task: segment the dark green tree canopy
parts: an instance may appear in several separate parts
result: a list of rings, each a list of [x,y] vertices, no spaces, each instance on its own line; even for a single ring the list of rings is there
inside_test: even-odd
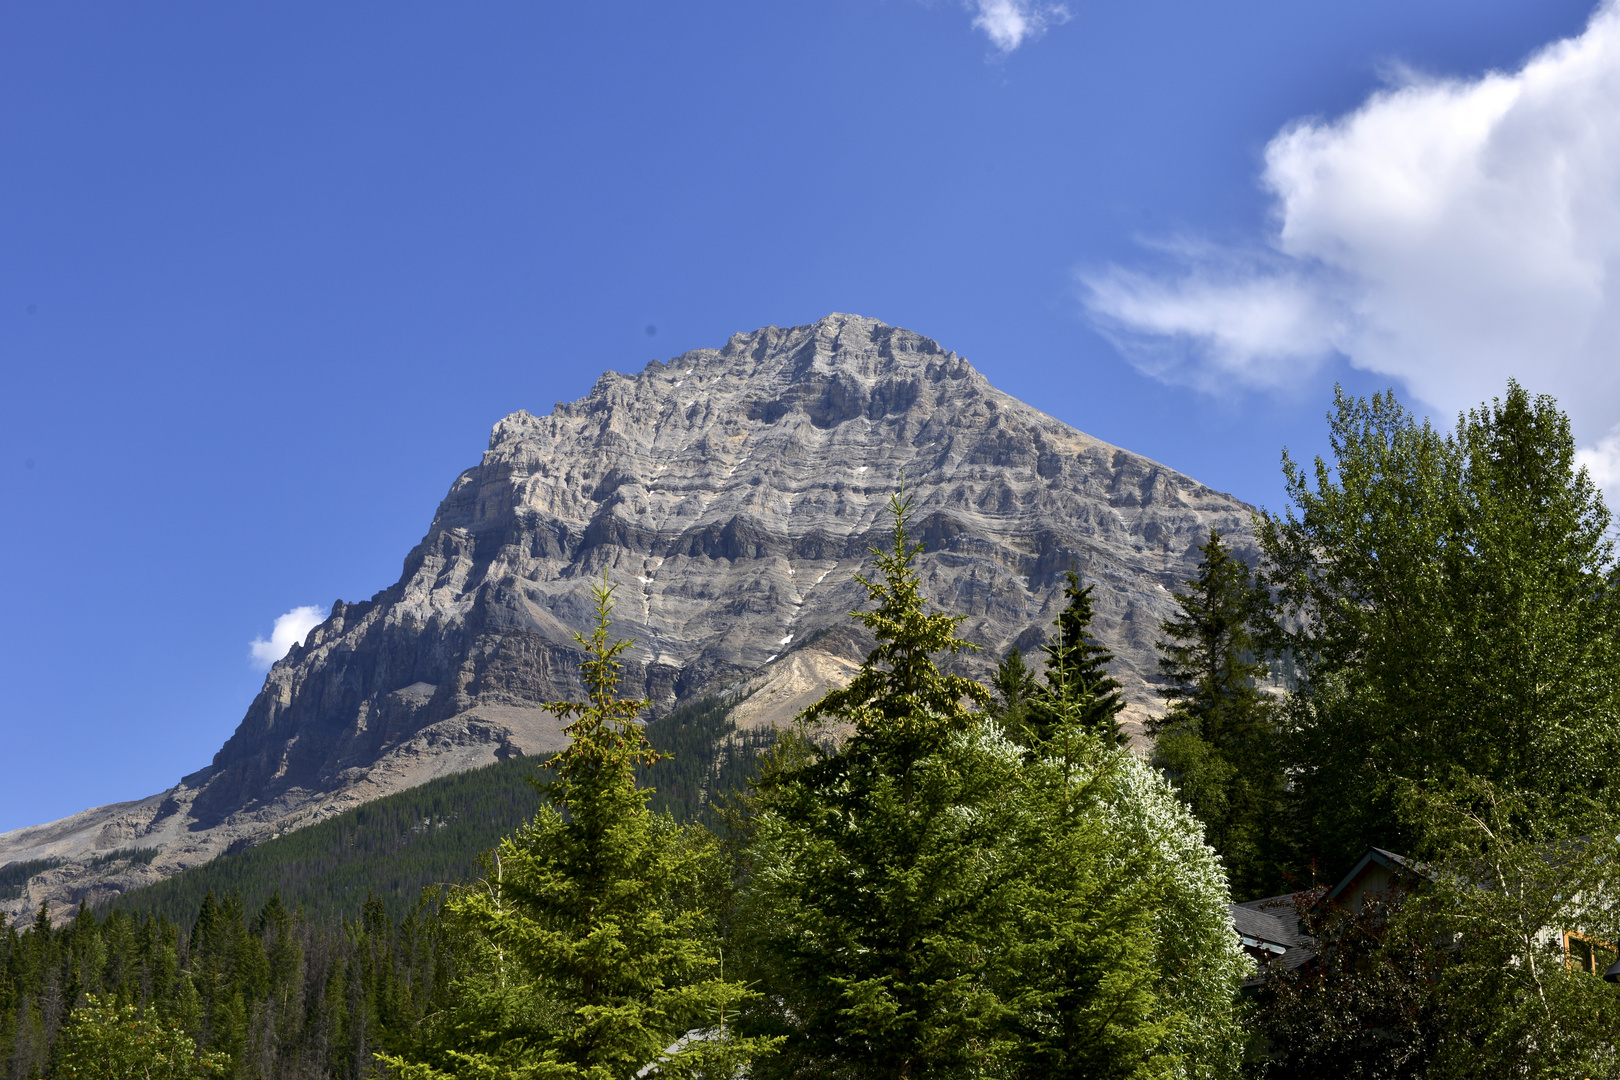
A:
[[[1091,636],[1093,585],[1082,585],[1077,573],[1069,571],[1064,595],[1068,603],[1056,621],[1057,637],[1046,647],[1045,681],[1028,700],[1022,714],[1020,729],[1015,731],[1029,746],[1038,748],[1050,739],[1059,725],[1071,722],[1121,745],[1126,739],[1119,726],[1118,716],[1125,706],[1120,684],[1107,673],[1114,656]]]
[[[765,774],[760,791],[759,863],[747,896],[748,956],[770,1004],[755,1016],[761,1030],[789,1034],[780,1059],[762,1066],[769,1074],[845,1076],[968,1076],[994,1056],[1002,1005],[984,980],[1008,916],[1005,894],[1015,869],[998,860],[1017,810],[1005,797],[1018,755],[985,728],[984,715],[969,706],[988,704],[989,693],[978,683],[940,671],[933,657],[972,647],[955,634],[961,617],[927,612],[913,563],[919,549],[906,532],[911,503],[900,492],[888,506],[894,521],[892,549],[873,549],[879,575],[862,579],[874,608],[851,614],[871,628],[878,643],[848,687],[829,693],[801,717],[806,725],[832,719],[854,729],[838,751],[784,756]]]
[[[1277,745],[1272,697],[1257,686],[1268,667],[1257,653],[1256,635],[1270,630],[1270,594],[1245,562],[1234,556],[1214,529],[1203,546],[1198,572],[1177,595],[1179,616],[1163,622],[1160,666],[1170,711],[1152,726],[1157,737],[1153,761],[1170,776],[1188,805],[1204,824],[1208,841],[1224,857],[1236,895],[1254,899],[1283,889],[1289,854],[1284,775]]]
[[[1268,726],[1266,695],[1257,687],[1268,668],[1258,651],[1256,636],[1270,630],[1270,592],[1247,565],[1227,548],[1214,528],[1199,550],[1202,556],[1197,573],[1176,596],[1180,615],[1162,622],[1159,669],[1164,681],[1163,695],[1171,707],[1168,715],[1153,726],[1157,729],[1179,721],[1194,722],[1201,737],[1222,751],[1235,751],[1262,734]]]

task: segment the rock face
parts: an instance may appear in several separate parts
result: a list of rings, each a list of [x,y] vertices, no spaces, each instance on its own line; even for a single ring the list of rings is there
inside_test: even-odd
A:
[[[590,586],[604,576],[616,587],[616,629],[636,639],[625,690],[651,698],[657,711],[748,678],[762,686],[750,722],[780,722],[854,669],[848,630],[793,650],[816,632],[845,626],[866,597],[855,577],[889,536],[885,506],[903,479],[911,498],[925,592],[938,607],[966,616],[961,632],[983,650],[957,660],[957,669],[984,677],[1010,647],[1037,647],[1060,609],[1066,570],[1096,584],[1097,636],[1112,649],[1137,722],[1158,706],[1152,683],[1158,627],[1213,525],[1242,550],[1252,546],[1248,506],[1149,460],[1091,438],[994,389],[966,360],[919,335],[866,318],[835,314],[809,326],[763,329],[631,374],[605,373],[587,397],[540,418],[521,411],[499,421],[481,462],[458,477],[396,584],[364,602],[334,604],[330,617],[274,667],[238,729],[207,767],[163,794],[0,836],[0,862],[56,856],[68,863],[34,880],[9,911],[108,895],[438,775],[516,754],[542,754],[562,745],[559,724],[537,704],[578,694],[574,633],[591,622]],[[151,865],[83,867],[93,855],[143,846],[161,849]]]

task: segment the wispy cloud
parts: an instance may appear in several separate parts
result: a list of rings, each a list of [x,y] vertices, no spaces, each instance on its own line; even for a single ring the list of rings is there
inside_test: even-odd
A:
[[[1142,369],[1163,381],[1188,384],[1214,394],[1230,393],[1234,387],[1284,387],[1297,380],[1298,373],[1332,354],[1339,327],[1333,305],[1325,299],[1317,281],[1274,253],[1263,251],[1236,252],[1187,241],[1152,244],[1176,266],[1174,274],[1148,274],[1120,268],[1081,277],[1097,327]]]
[[[1043,2],[1039,0],[971,0],[967,7],[974,12],[973,26],[986,34],[995,48],[1004,54],[1012,52],[1025,42],[1041,36],[1048,26],[1068,21],[1070,14],[1065,5]]]
[[[287,654],[294,644],[302,643],[312,629],[325,620],[320,609],[314,606],[301,606],[293,609],[275,619],[270,639],[255,638],[250,644],[250,654],[254,667],[266,670]]]
[[[1501,392],[1509,376],[1559,398],[1588,447],[1582,460],[1620,484],[1620,86],[1620,0],[1605,0],[1582,33],[1539,51],[1518,69],[1465,79],[1428,79],[1408,72],[1343,118],[1303,120],[1280,131],[1267,147],[1263,180],[1275,199],[1275,228],[1245,253],[1186,244],[1168,245],[1154,271],[1113,266],[1081,275],[1082,298],[1099,325],[1139,366],[1162,379],[1202,386],[1281,386],[1337,352],[1358,368],[1390,376],[1431,406],[1453,412]]]

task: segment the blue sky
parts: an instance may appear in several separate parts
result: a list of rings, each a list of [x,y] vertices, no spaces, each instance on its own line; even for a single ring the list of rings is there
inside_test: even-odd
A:
[[[263,681],[251,645],[292,609],[366,597],[392,582],[455,474],[476,462],[495,419],[581,396],[603,369],[627,370],[758,327],[856,311],[927,334],[968,357],[997,385],[1073,425],[1262,505],[1279,506],[1279,452],[1317,453],[1333,381],[1363,393],[1389,385],[1443,417],[1498,390],[1509,373],[1568,402],[1589,463],[1608,485],[1620,478],[1620,371],[1609,346],[1620,323],[1605,271],[1620,262],[1620,15],[1564,0],[1347,2],[821,0],[797,3],[9,4],[0,9],[0,557],[0,831],[159,791],[209,760]]]

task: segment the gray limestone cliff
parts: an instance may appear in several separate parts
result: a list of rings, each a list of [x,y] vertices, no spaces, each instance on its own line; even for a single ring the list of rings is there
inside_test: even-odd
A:
[[[519,411],[497,423],[481,462],[457,478],[396,584],[363,602],[334,604],[330,617],[274,666],[239,727],[208,767],[148,800],[99,808],[59,822],[0,834],[0,862],[49,857],[66,860],[0,911],[101,898],[446,772],[561,746],[560,726],[538,704],[578,693],[574,632],[589,624],[591,584],[603,576],[617,586],[616,629],[636,639],[626,691],[651,698],[657,711],[743,680],[758,688],[749,723],[780,722],[852,671],[861,641],[845,630],[793,650],[821,630],[846,627],[865,593],[854,577],[887,540],[886,503],[903,479],[915,501],[914,532],[927,546],[919,564],[926,593],[939,608],[966,616],[961,632],[983,650],[957,662],[961,671],[985,677],[1010,647],[1037,647],[1060,608],[1066,570],[1096,584],[1097,635],[1114,653],[1136,722],[1158,707],[1152,688],[1158,630],[1212,525],[1228,533],[1239,551],[1252,547],[1249,506],[1150,460],[1096,440],[994,389],[966,360],[919,335],[866,318],[834,314],[810,326],[762,329],[630,374],[604,373],[588,396],[542,417]],[[84,867],[90,856],[138,846],[161,849],[151,865]]]

